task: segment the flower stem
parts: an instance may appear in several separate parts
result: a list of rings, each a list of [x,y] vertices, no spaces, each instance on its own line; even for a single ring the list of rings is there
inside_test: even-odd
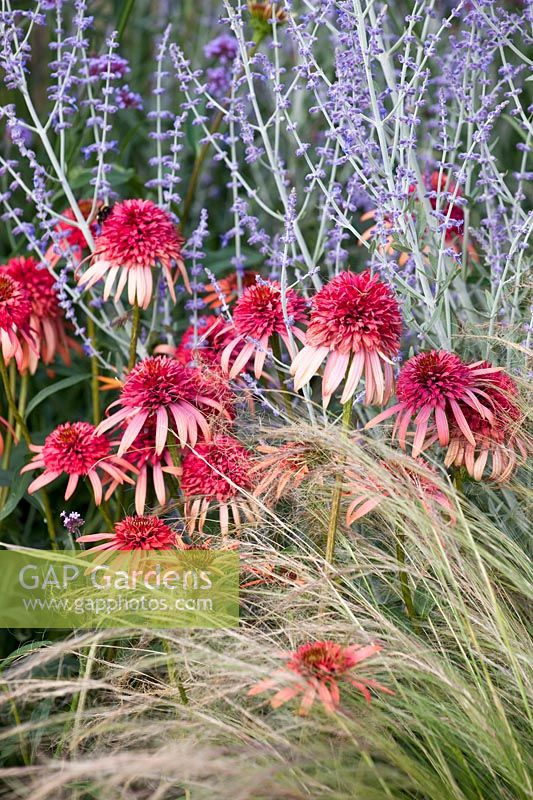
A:
[[[338,521],[342,492],[342,473],[338,473],[336,483],[333,492],[331,504],[331,509],[328,526],[325,555],[326,562],[332,563],[333,559]],[[347,431],[350,427],[351,423],[352,405],[352,397],[343,406],[342,420],[341,423],[343,431]]]
[[[4,359],[0,356],[0,373],[10,412],[28,447],[31,445],[31,437],[25,421],[18,408],[12,390],[7,370]],[[40,493],[44,509],[48,531],[52,549],[57,550],[57,545],[54,525],[52,512],[49,500],[45,490],[41,488]]]
[[[137,300],[135,300],[133,308],[133,313],[131,334],[129,356],[128,367],[128,371],[131,371],[135,365],[137,352],[137,347],[140,325],[140,309]]]
[[[458,493],[463,494],[464,488],[463,490],[464,482],[462,468],[460,467],[456,470],[453,478],[453,482]]]
[[[3,470],[7,470],[9,467],[13,443],[13,425],[14,421],[11,407],[8,407],[8,419],[9,427],[6,436],[3,456],[1,465]],[[9,375],[11,391],[15,397],[16,385],[16,366],[14,361],[11,361],[9,368]],[[9,494],[9,486],[5,486],[0,489],[0,507],[3,508]]]
[[[161,640],[167,656],[167,670],[170,684],[177,687],[182,704],[187,705],[189,704],[189,699],[183,684],[178,674],[173,661],[171,657],[172,655],[170,644],[166,639]]]
[[[29,373],[25,372],[21,377],[19,398],[18,403],[18,410],[21,417],[24,417],[27,403],[28,392],[29,382]],[[18,440],[20,436],[21,432],[19,423],[17,425],[15,431],[15,438]]]
[[[100,401],[98,379],[98,360],[96,356],[96,328],[95,323],[91,316],[87,316],[87,330],[91,343],[93,353],[90,358],[91,362],[91,392],[92,402],[93,424],[97,426],[101,419],[100,410]]]
[[[396,553],[398,564],[400,568],[399,575],[402,598],[404,603],[407,614],[412,623],[416,625],[416,614],[410,588],[408,575],[404,568],[406,559],[405,546],[405,533],[398,531],[396,542]]]
[[[281,394],[288,414],[292,414],[292,408],[290,396],[285,386],[283,373],[279,367],[277,362],[282,363],[280,342],[277,333],[272,338],[271,346],[273,355],[275,360],[275,365],[276,371],[280,385]]]

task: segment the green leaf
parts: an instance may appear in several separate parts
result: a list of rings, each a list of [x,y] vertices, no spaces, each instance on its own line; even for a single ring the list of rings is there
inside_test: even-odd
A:
[[[20,657],[37,651],[45,647],[53,644],[53,641],[49,640],[40,640],[37,642],[30,642],[21,646],[11,653],[5,658],[0,661],[0,672]]]
[[[32,479],[32,475],[26,474],[16,476],[11,483],[12,488],[6,503],[0,512],[0,521],[8,517],[16,508],[24,494]]]
[[[77,384],[84,380],[88,379],[91,376],[87,373],[82,373],[84,374],[75,375],[57,382],[41,390],[29,403],[26,410],[26,419],[32,411],[45,400],[49,397],[63,389],[66,389]]]
[[[128,22],[130,16],[134,6],[135,0],[125,0],[122,7],[122,11],[119,20],[117,28],[117,37],[119,41],[121,40]]]

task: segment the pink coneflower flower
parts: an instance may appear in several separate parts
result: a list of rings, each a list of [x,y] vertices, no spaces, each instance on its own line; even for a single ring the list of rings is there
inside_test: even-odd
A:
[[[220,364],[220,358],[224,345],[224,340],[218,335],[225,326],[224,320],[220,317],[210,316],[199,318],[197,326],[191,325],[183,333],[177,346],[161,344],[156,347],[154,352],[158,354],[164,354],[175,358],[181,363],[187,366],[202,363],[213,365]]]
[[[276,334],[290,351],[290,342],[283,311],[281,286],[278,281],[266,282],[261,281],[245,290],[237,302],[233,312],[233,323],[225,327],[219,335],[226,335],[229,340],[221,354],[221,366],[231,379],[243,371],[250,360],[254,355],[254,373],[257,379],[261,377],[270,341]],[[294,337],[303,340],[305,335],[293,323],[306,320],[306,301],[289,288],[286,294],[286,308],[287,316],[291,323],[291,331]],[[242,348],[230,369],[230,361],[235,349],[240,346]]]
[[[150,479],[159,505],[164,506],[167,501],[167,489],[165,483],[165,473],[179,474],[180,470],[174,465],[170,451],[165,447],[161,453],[157,453],[155,446],[156,425],[155,418],[147,421],[147,422],[123,457],[133,464],[138,471],[135,483],[135,510],[138,515],[143,515],[145,510],[148,487]]]
[[[105,532],[83,535],[75,540],[79,543],[103,542],[84,552],[93,553],[104,551],[169,550],[176,548],[179,543],[179,536],[164,521],[155,516],[128,516],[114,525],[114,532]]]
[[[413,459],[412,465],[398,460],[381,461],[380,465],[390,474],[389,481],[397,483],[397,492],[393,491],[391,486],[379,480],[378,476],[371,475],[363,468],[355,470],[348,468],[345,474],[349,504],[346,515],[346,523],[348,527],[378,507],[388,498],[402,496],[405,500],[405,492],[409,488],[413,491],[407,497],[415,496],[427,513],[433,516],[443,512],[453,521],[454,515],[451,501],[438,485],[438,472],[429,464],[420,459]]]
[[[445,244],[459,253],[462,249],[464,221],[464,209],[461,200],[463,194],[460,189],[456,189],[456,184],[449,177],[448,173],[435,170],[429,176],[424,178],[424,186],[428,195],[428,202],[435,212],[439,206],[439,215],[443,220],[448,219],[445,235]],[[390,255],[395,255],[394,240],[391,235],[381,249]],[[367,241],[375,235],[377,226],[373,225],[363,233],[362,240]],[[375,219],[377,215],[376,209],[364,213],[361,217],[362,222]],[[468,253],[475,261],[479,258],[473,245],[469,242]],[[397,259],[401,267],[407,262],[409,255],[404,251]],[[381,226],[386,229],[393,227],[389,219],[384,219]],[[411,196],[417,192],[416,184],[411,184],[408,191]],[[446,197],[442,197],[444,193],[455,194],[455,202]],[[430,247],[425,247],[424,252],[428,251]]]
[[[277,708],[296,697],[303,695],[298,713],[305,716],[309,711],[317,697],[327,712],[334,713],[340,703],[339,683],[350,684],[361,692],[367,702],[371,701],[370,687],[391,695],[392,691],[373,680],[353,675],[354,667],[382,650],[381,646],[373,644],[361,647],[356,645],[343,646],[331,641],[318,641],[300,646],[297,650],[282,655],[287,660],[286,669],[277,671],[272,677],[262,681],[248,691],[248,695],[253,696],[276,687],[284,683],[289,684],[279,689],[270,701],[272,707]]]
[[[274,498],[276,502],[287,492],[298,488],[310,474],[313,467],[319,463],[320,459],[317,449],[304,442],[287,442],[279,446],[263,445],[257,446],[256,451],[263,455],[253,464],[252,473],[258,476],[259,481],[255,487],[254,496],[268,495],[273,489]]]
[[[450,424],[456,425],[471,445],[476,446],[475,438],[462,409],[463,404],[471,408],[481,417],[490,421],[493,417],[492,409],[483,404],[480,399],[486,401],[483,383],[487,376],[496,374],[498,369],[485,367],[483,363],[466,364],[455,354],[441,350],[432,350],[413,357],[405,363],[398,378],[397,393],[398,403],[375,417],[365,427],[370,428],[392,416],[397,415],[393,431],[393,438],[397,435],[400,446],[406,450],[406,434],[413,421],[415,428],[412,449],[412,457],[417,457],[428,444],[435,440],[432,434],[435,428],[441,446],[448,445],[450,438]]]
[[[498,482],[504,482],[511,477],[519,462],[527,458],[529,445],[518,432],[525,416],[515,402],[519,393],[515,383],[504,371],[498,371],[492,374],[487,374],[483,382],[483,396],[493,412],[492,418],[482,417],[474,408],[461,403],[461,409],[475,440],[475,445],[468,440],[459,426],[452,421],[449,444],[445,459],[445,465],[457,467],[465,466],[470,476],[477,480],[481,480],[488,464],[492,467],[489,479]],[[494,369],[490,363],[482,362],[479,366],[486,369]]]
[[[224,304],[229,305],[239,298],[237,273],[235,272],[227,276],[218,280],[216,284],[207,284],[204,288],[205,294],[203,298],[206,307],[213,309],[219,308]],[[242,277],[242,288],[243,290],[256,284],[257,273],[252,271],[245,271]]]
[[[228,536],[230,509],[237,529],[241,526],[243,514],[250,523],[255,521],[254,508],[240,492],[251,490],[251,454],[234,438],[223,435],[216,435],[212,441],[198,444],[194,452],[189,450],[184,454],[182,464],[181,487],[186,497],[185,512],[188,528],[191,533],[197,529],[202,532],[208,510],[211,504],[218,503],[221,532]]]
[[[56,236],[54,242],[47,250],[43,260],[53,268],[58,263],[63,256],[68,256],[69,260],[79,263],[82,262],[84,251],[89,247],[82,231],[77,226],[77,222],[74,213],[70,207],[62,211],[62,216],[72,221],[73,224],[63,220],[59,221],[55,227]],[[80,210],[84,218],[88,219],[92,206],[92,200],[81,200],[78,204]],[[93,221],[90,226],[91,232],[95,232],[96,225]]]
[[[326,408],[333,393],[342,381],[346,378],[341,400],[343,404],[352,398],[363,375],[366,383],[365,404],[383,404],[390,398],[394,387],[393,358],[398,355],[402,323],[398,304],[389,286],[367,270],[361,273],[342,272],[321,289],[313,298],[310,323],[306,332],[305,346],[294,359],[291,368],[296,392],[305,386],[318,371],[323,361],[327,359],[322,382],[323,403]]]
[[[70,365],[70,357],[63,315],[55,288],[55,278],[44,266],[40,266],[34,258],[17,257],[11,259],[4,265],[0,267],[0,273],[8,275],[23,286],[29,297],[31,306],[30,321],[30,328],[36,339],[38,351],[25,340],[21,343],[24,355],[22,368],[29,367],[31,374],[35,373],[40,357],[45,364],[51,363],[58,351],[66,365]]]
[[[190,286],[181,253],[183,240],[169,214],[148,200],[133,199],[117,203],[103,224],[101,233],[96,239],[91,265],[78,281],[86,290],[105,277],[103,297],[107,299],[111,293],[118,277],[115,299],[119,299],[127,283],[129,304],[137,303],[143,310],[149,306],[153,292],[153,269],[158,266],[162,268],[171,296],[175,302],[173,267],[178,269],[188,290]]]
[[[80,478],[86,476],[91,484],[96,504],[101,505],[103,492],[102,481],[98,472],[103,471],[106,477],[112,480],[111,492],[119,482],[133,484],[133,480],[125,473],[129,471],[136,472],[135,468],[123,459],[111,453],[111,444],[105,436],[98,434],[92,424],[85,422],[68,422],[60,425],[46,437],[44,445],[39,446],[31,445],[30,448],[35,454],[32,459],[21,471],[22,473],[36,469],[44,469],[43,473],[30,484],[28,492],[33,493],[65,474],[69,477],[64,500],[69,499],[76,489]],[[108,491],[106,499],[111,495]]]
[[[0,275],[0,339],[3,358],[7,364],[14,356],[18,369],[22,371],[27,368],[27,360],[24,345],[38,353],[33,331],[30,326],[32,307],[30,295],[26,288],[18,281],[5,273]]]
[[[201,392],[201,376],[197,369],[186,367],[174,359],[163,356],[151,356],[138,363],[128,375],[121,390],[120,398],[108,407],[121,406],[119,410],[100,423],[97,430],[102,433],[116,426],[127,424],[117,453],[121,456],[128,450],[148,421],[156,421],[155,448],[157,454],[161,454],[165,448],[169,430],[175,424],[179,441],[182,446],[189,443],[194,447],[200,431],[207,439],[211,435],[205,414],[207,409],[215,409],[222,413],[226,413],[220,402]]]

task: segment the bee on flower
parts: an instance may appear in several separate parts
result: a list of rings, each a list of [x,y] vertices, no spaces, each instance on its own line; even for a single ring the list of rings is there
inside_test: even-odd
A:
[[[184,241],[169,214],[149,200],[132,199],[116,203],[103,223],[101,231],[95,241],[95,248],[89,268],[81,275],[78,282],[83,289],[89,289],[98,282],[105,279],[103,295],[104,300],[108,299],[116,285],[115,300],[119,299],[127,286],[129,304],[137,304],[142,309],[146,309],[152,300],[153,291],[154,269],[161,268],[172,299],[176,301],[173,270],[179,271],[186,288],[190,292],[190,286],[181,251]]]

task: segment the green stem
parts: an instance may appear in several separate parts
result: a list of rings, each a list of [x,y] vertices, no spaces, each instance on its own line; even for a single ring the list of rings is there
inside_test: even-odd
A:
[[[458,493],[463,494],[464,490],[464,481],[463,472],[460,466],[455,472],[453,479],[454,484],[456,489]]]
[[[167,639],[162,639],[163,646],[167,655],[167,670],[170,684],[177,687],[182,704],[187,705],[190,703],[185,689],[175,667],[174,661],[171,657],[172,653],[170,645]]]
[[[342,473],[338,473],[336,483],[332,494],[331,509],[328,526],[326,543],[325,558],[329,563],[333,562],[335,544],[342,493]],[[343,431],[347,431],[350,427],[351,423],[352,405],[352,397],[343,406],[342,421],[341,423]]]
[[[280,385],[281,394],[287,411],[290,415],[292,412],[292,408],[290,396],[285,386],[283,373],[276,362],[275,366],[276,371]],[[279,339],[277,333],[272,339],[271,345],[274,358],[277,363],[282,361],[281,354],[281,348]]]
[[[15,725],[15,729],[18,737],[20,750],[23,761],[26,766],[30,766],[31,762],[30,754],[28,751],[24,736],[20,730],[22,722],[15,700],[12,698],[9,699],[9,704]],[[3,679],[1,683],[2,688],[5,692],[9,692],[9,688],[6,682]]]
[[[106,523],[109,527],[109,532],[113,533],[114,529],[114,524],[111,518],[106,502],[103,500],[99,507],[99,511]]]
[[[8,412],[7,416],[9,425],[6,435],[2,463],[2,469],[6,471],[9,467],[13,444],[13,435],[12,430],[14,421],[11,407],[8,406]],[[9,367],[9,373],[11,392],[15,397],[16,387],[16,366],[15,361],[11,360]],[[5,486],[0,489],[0,507],[3,508],[9,494],[9,486]]]
[[[27,403],[28,392],[29,382],[29,373],[26,371],[21,377],[19,397],[18,406],[18,410],[21,417],[24,417]],[[15,431],[15,436],[17,440],[20,436],[21,432],[20,425],[17,424]]]
[[[99,369],[97,356],[93,354],[90,359],[91,363],[91,392],[92,402],[93,424],[97,426],[101,419],[100,410],[100,400],[98,380]],[[91,346],[94,354],[96,351],[96,328],[94,320],[90,317],[87,317],[87,326],[88,336],[91,341]]]
[[[21,414],[15,401],[4,359],[0,356],[0,373],[9,408],[11,412],[13,420],[17,423],[17,428],[20,428],[21,434],[29,448],[31,444],[31,437],[24,418]],[[46,491],[41,488],[40,493],[44,509],[48,531],[52,549],[57,550],[57,545],[52,511]]]
[[[398,563],[400,568],[399,573],[400,584],[402,597],[408,617],[414,624],[416,619],[416,614],[409,584],[409,578],[405,568],[406,559],[405,546],[405,534],[402,532],[398,532],[396,542],[396,554]]]
[[[135,300],[133,308],[132,326],[130,343],[128,367],[128,372],[132,370],[135,364],[137,356],[137,347],[140,325],[140,309],[137,300]]]

